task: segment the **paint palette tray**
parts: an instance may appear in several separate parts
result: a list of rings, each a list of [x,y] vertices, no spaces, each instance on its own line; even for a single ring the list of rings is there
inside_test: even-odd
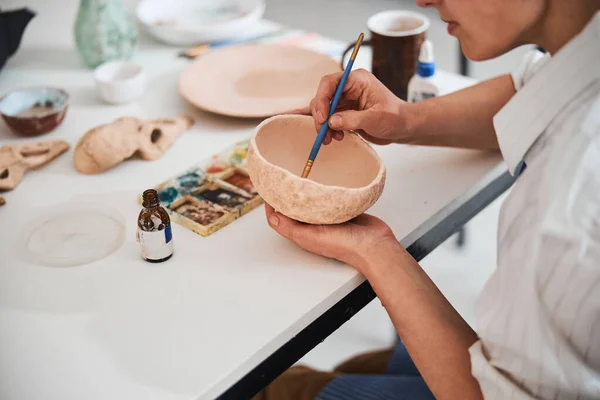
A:
[[[203,236],[207,236],[222,228],[263,203],[252,183],[247,172],[246,157],[249,139],[236,144],[220,153],[214,155],[208,160],[198,163],[182,173],[160,184],[156,188],[161,204],[170,215],[172,221],[189,229]]]

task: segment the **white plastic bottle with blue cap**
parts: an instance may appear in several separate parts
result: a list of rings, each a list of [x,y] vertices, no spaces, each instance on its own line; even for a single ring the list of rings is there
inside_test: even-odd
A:
[[[425,40],[421,45],[419,57],[417,65],[417,70],[415,74],[409,82],[408,89],[408,96],[407,101],[410,103],[415,103],[419,101],[438,96],[439,94],[439,88],[437,82],[437,77],[435,73],[435,63],[432,44],[429,40]]]

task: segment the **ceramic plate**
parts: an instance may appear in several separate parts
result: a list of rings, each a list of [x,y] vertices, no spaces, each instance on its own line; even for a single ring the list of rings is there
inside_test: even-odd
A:
[[[263,15],[265,10],[265,0],[179,0],[175,1],[155,0],[141,0],[136,7],[137,20],[142,24],[147,32],[156,39],[165,43],[182,46],[190,46],[202,43],[231,39],[252,28]]]
[[[324,75],[341,71],[338,62],[326,55],[310,50],[294,46],[267,44],[256,44],[252,45],[238,45],[225,47],[203,56],[192,63],[182,74],[179,81],[179,91],[184,98],[198,108],[215,113],[229,116],[251,118],[264,118],[307,106],[315,94],[320,80]]]

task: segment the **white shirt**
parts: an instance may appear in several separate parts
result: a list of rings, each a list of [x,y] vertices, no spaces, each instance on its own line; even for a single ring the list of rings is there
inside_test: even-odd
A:
[[[493,119],[501,151],[511,173],[518,176],[509,196],[502,207],[498,232],[498,267],[483,289],[476,307],[477,329],[480,340],[470,348],[472,372],[478,381],[486,399],[600,399],[600,11],[583,31],[553,56],[530,54],[513,77],[517,93]],[[526,166],[519,176],[521,160]]]

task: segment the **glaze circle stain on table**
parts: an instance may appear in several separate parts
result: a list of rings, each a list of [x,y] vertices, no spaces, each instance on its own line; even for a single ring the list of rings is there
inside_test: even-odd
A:
[[[270,44],[255,44],[251,45],[234,45],[219,49],[198,59],[185,69],[179,80],[179,91],[184,98],[196,107],[214,113],[236,117],[251,118],[264,118],[307,106],[314,95],[323,76],[341,71],[337,62],[328,56],[308,49],[293,46]]]
[[[276,209],[289,217],[302,222],[317,224],[335,224],[345,222],[361,214],[375,203],[383,191],[387,170],[378,155],[364,140],[354,133],[347,133],[343,141],[334,141],[330,144],[322,147],[315,161],[311,175],[305,179],[300,176],[314,140],[314,123],[311,116],[297,115],[279,115],[263,121],[256,129],[250,141],[248,156],[248,171],[251,179],[262,198]]]
[[[70,267],[84,265],[105,258],[120,248],[125,240],[125,220],[121,213],[115,208],[102,204],[87,202],[88,203],[69,202],[53,207],[45,208],[37,213],[30,215],[31,219],[21,232],[20,249],[22,257],[35,264],[53,267]]]

